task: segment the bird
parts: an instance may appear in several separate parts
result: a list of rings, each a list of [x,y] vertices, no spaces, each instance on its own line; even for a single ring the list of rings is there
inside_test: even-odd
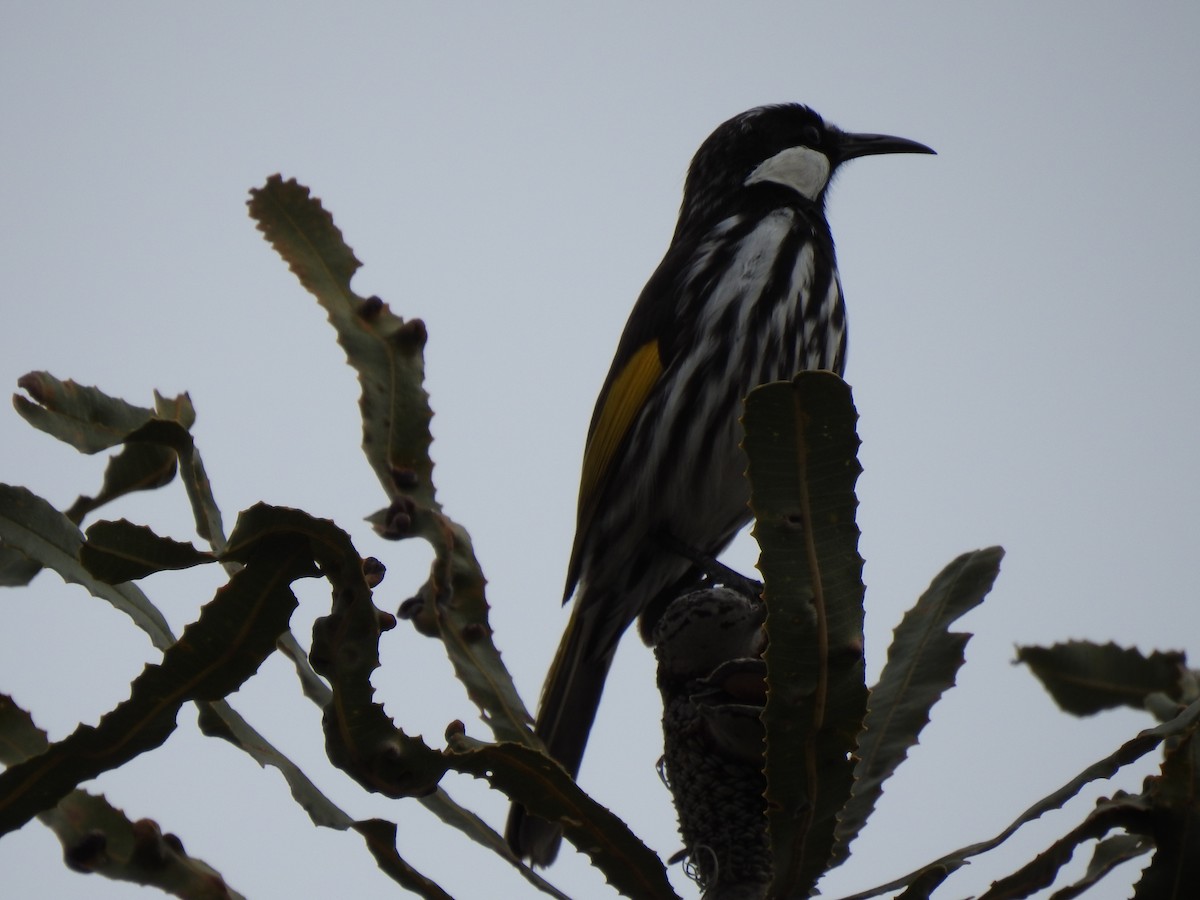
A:
[[[723,122],[702,142],[687,171],[677,224],[664,257],[635,302],[594,408],[583,457],[576,525],[563,602],[575,602],[545,683],[534,728],[549,755],[576,778],[612,660],[622,635],[639,616],[642,639],[649,643],[654,618],[669,601],[701,581],[717,557],[751,518],[740,422],[744,398],[757,385],[791,378],[800,370],[827,370],[844,375],[847,341],[846,311],[825,204],[831,178],[847,161],[868,155],[936,152],[923,144],[893,135],[843,132],[804,104],[789,103],[752,108]],[[562,837],[559,826],[512,805],[505,836],[515,855],[543,867],[555,860]]]

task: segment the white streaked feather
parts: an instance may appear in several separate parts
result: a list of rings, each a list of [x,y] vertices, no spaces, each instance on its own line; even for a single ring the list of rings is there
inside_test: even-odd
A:
[[[802,245],[789,275],[789,299],[755,319],[756,302],[779,262],[779,250],[797,227],[807,228],[800,211],[784,205],[762,216],[717,267],[716,254],[728,252],[728,233],[745,220],[740,214],[715,225],[695,254],[678,289],[679,320],[694,319],[692,351],[675,357],[668,375],[672,384],[687,385],[702,377],[741,400],[758,382],[792,378],[797,369],[833,367],[842,329],[833,329],[827,309],[819,317],[806,319],[801,308],[813,289],[818,259],[813,243]],[[579,591],[586,593],[589,582],[620,586],[630,575],[630,565],[655,539],[654,528],[670,523],[670,537],[686,547],[702,551],[709,548],[715,535],[731,536],[748,516],[744,457],[738,448],[743,433],[738,414],[729,416],[715,434],[705,430],[710,418],[705,409],[673,407],[679,396],[662,392],[652,395],[631,432],[624,466],[609,476],[622,480],[623,489],[610,497],[609,520],[620,524],[584,547]],[[647,600],[685,572],[689,562],[682,557],[659,565],[634,585],[626,583],[608,603],[627,605],[624,615],[607,605],[596,627],[614,639]],[[680,445],[700,451],[679,466],[646,464],[660,455],[654,446],[674,428],[687,431]],[[761,350],[772,333],[784,342],[777,357],[763,358]],[[839,287],[833,277],[825,306],[835,306]],[[623,526],[633,522],[650,524],[633,532]],[[815,339],[822,328],[828,329],[830,342]],[[695,503],[698,489],[707,495],[705,503]]]

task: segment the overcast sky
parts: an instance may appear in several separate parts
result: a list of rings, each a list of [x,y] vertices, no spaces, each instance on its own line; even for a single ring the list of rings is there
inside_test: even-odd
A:
[[[275,172],[300,179],[325,201],[364,266],[354,286],[427,323],[437,488],[445,509],[470,531],[488,579],[497,643],[531,706],[568,613],[558,607],[574,522],[579,459],[592,406],[629,308],[668,244],[688,160],[705,135],[728,116],[765,102],[804,101],[844,128],[898,134],[930,144],[940,155],[869,158],[847,165],[829,199],[851,327],[848,372],[861,417],[860,548],[866,560],[868,675],[878,674],[892,627],[936,572],[959,552],[999,542],[1008,551],[994,595],[962,624],[974,633],[967,664],[826,896],[862,889],[999,830],[1026,807],[1151,722],[1134,712],[1081,721],[1060,715],[1026,670],[1011,666],[1014,645],[1081,638],[1200,653],[1195,577],[1200,481],[1196,471],[1200,97],[1200,7],[1193,3],[815,4],[796,3],[522,4],[313,4],[0,3],[0,289],[0,384],[39,368],[148,405],[153,391],[190,392],[199,414],[195,435],[227,520],[260,499],[333,518],[390,568],[376,602],[392,609],[423,581],[427,552],[376,540],[362,519],[385,501],[361,453],[356,384],[323,314],[251,226],[245,193]],[[93,784],[133,818],[152,817],[248,897],[398,895],[356,837],[313,828],[276,773],[198,732],[188,707],[168,744]],[[155,651],[123,615],[46,572],[27,591],[4,591],[0,683],[57,739],[114,706]],[[414,804],[367,796],[324,761],[318,715],[281,659],[271,659],[232,702],[354,816],[398,820],[404,857],[460,898],[528,895],[525,883]],[[582,772],[582,783],[665,858],[680,848],[669,799],[653,768],[662,747],[651,655],[631,634],[622,645]],[[455,717],[477,738],[489,736],[435,644],[404,626],[387,635],[375,684],[396,723],[436,744]],[[0,481],[26,485],[61,507],[98,486],[105,460],[83,457],[0,410]],[[54,836],[36,822],[0,840],[0,870],[11,897],[141,897],[145,891],[67,872]],[[1031,856],[1087,815],[1087,798],[1026,833],[1009,854],[971,866],[948,896],[966,896]],[[211,595],[218,572],[155,575],[142,585],[179,630]],[[183,490],[177,486],[105,510],[192,540]],[[574,898],[614,896],[582,858],[568,850],[550,876]],[[482,787],[448,779],[450,792],[500,827],[506,803]],[[304,643],[329,596],[311,582],[292,623]],[[757,550],[743,536],[727,561],[750,572]],[[1097,897],[1124,897],[1137,872],[1130,868]],[[1096,793],[1138,788],[1150,764]],[[676,866],[671,877],[686,897],[697,893]]]

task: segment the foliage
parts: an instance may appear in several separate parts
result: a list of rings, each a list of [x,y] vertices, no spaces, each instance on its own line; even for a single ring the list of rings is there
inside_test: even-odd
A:
[[[383,872],[420,897],[448,896],[396,852],[396,822],[352,819],[224,701],[277,649],[292,659],[302,692],[322,709],[328,759],[367,791],[422,803],[467,836],[508,859],[521,876],[543,892],[565,896],[510,855],[500,835],[438,787],[448,770],[481,777],[540,816],[564,823],[565,834],[626,897],[674,897],[662,863],[617,817],[586,795],[542,750],[491,635],[483,576],[466,530],[440,508],[434,485],[423,355],[425,325],[396,316],[382,299],[355,295],[349,281],[360,265],[326,210],[299,184],[274,176],[251,194],[250,211],[260,230],[326,312],[360,382],[364,452],[383,489],[387,504],[369,519],[386,539],[422,538],[435,550],[429,577],[399,615],[442,644],[495,742],[480,742],[453,726],[439,748],[404,732],[376,699],[369,679],[379,664],[379,640],[397,619],[374,605],[372,592],[386,571],[379,560],[362,558],[344,530],[297,510],[258,504],[242,512],[228,538],[191,430],[196,415],[186,394],[139,407],[40,371],[22,377],[14,407],[31,425],[87,454],[113,450],[100,489],[60,511],[24,488],[0,485],[0,585],[23,586],[44,567],[119,609],[150,637],[163,656],[134,679],[129,697],[100,720],[53,744],[8,697],[0,700],[0,835],[37,818],[57,832],[71,867],[160,888],[181,897],[238,897],[217,872],[150,820],[134,821],[77,785],[160,745],[173,730],[182,705],[196,704],[203,730],[279,770],[315,825],[358,833]],[[737,715],[751,709],[751,759],[765,733],[766,825],[774,876],[761,896],[807,897],[826,870],[845,861],[891,775],[917,741],[933,705],[954,682],[969,635],[949,630],[956,619],[983,601],[999,571],[999,547],[965,553],[941,572],[899,626],[878,685],[866,688],[863,661],[863,590],[855,520],[856,416],[848,387],[829,373],[805,373],[792,382],[761,387],[746,400],[746,447],[764,584],[766,650],[761,659],[735,660],[752,687]],[[1117,705],[1145,706],[1161,720],[1033,806],[995,838],[962,848],[858,898],[902,890],[905,897],[927,897],[970,858],[998,846],[1018,828],[1161,745],[1163,768],[1138,796],[1116,794],[1030,863],[994,885],[986,897],[1023,897],[1054,881],[1062,865],[1084,841],[1098,841],[1086,877],[1055,896],[1076,896],[1121,862],[1154,851],[1138,887],[1138,897],[1189,897],[1200,882],[1196,796],[1198,690],[1182,655],[1078,644],[1018,651],[1066,711],[1085,715]],[[163,487],[179,476],[203,547],[168,539],[125,519],[80,526],[89,515],[130,492]],[[152,573],[206,565],[224,566],[229,578],[178,638],[136,581]],[[294,580],[321,577],[331,588],[330,614],[317,619],[308,652],[293,635]]]

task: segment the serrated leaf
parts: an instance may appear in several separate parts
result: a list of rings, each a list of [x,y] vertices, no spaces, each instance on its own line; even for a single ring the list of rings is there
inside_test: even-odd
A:
[[[67,517],[78,524],[91,512],[112,501],[133,492],[154,489],[167,485],[173,480],[177,470],[177,457],[172,449],[150,444],[127,444],[109,459],[101,489],[94,497],[80,496],[66,512]]]
[[[379,664],[378,642],[381,631],[396,624],[393,617],[376,609],[363,573],[362,562],[348,535],[329,520],[315,518],[301,511],[257,504],[240,514],[223,558],[239,561],[253,557],[257,547],[278,540],[302,540],[332,588],[333,604],[331,614],[315,621],[310,659],[316,671],[329,681],[333,694],[323,713],[327,753],[331,762],[369,790],[393,797],[421,795],[433,791],[446,769],[440,754],[428,747],[419,737],[410,737],[396,727],[381,705],[375,702],[371,676]]]
[[[1136,761],[1166,741],[1184,734],[1194,733],[1200,722],[1200,701],[1195,701],[1169,721],[1142,731],[1133,738],[1123,743],[1117,750],[1088,767],[1058,789],[1037,801],[994,837],[962,847],[917,870],[892,881],[853,895],[844,900],[863,900],[903,888],[929,871],[943,869],[951,873],[966,864],[972,858],[1000,846],[1024,825],[1035,820],[1048,812],[1061,808],[1087,785],[1094,781],[1111,778],[1124,767]]]
[[[175,642],[167,621],[140,589],[131,584],[109,585],[92,576],[79,561],[78,557],[84,539],[76,525],[46,501],[24,488],[0,485],[0,538],[29,558],[56,571],[64,581],[81,585],[92,594],[105,600],[130,617],[150,638],[156,647],[165,650]]]
[[[93,576],[109,584],[135,580],[160,571],[184,569],[214,561],[215,557],[210,553],[197,550],[191,543],[177,541],[157,535],[148,527],[122,520],[97,522],[88,529],[85,542],[80,551],[80,561]]]
[[[1162,693],[1178,701],[1181,695],[1181,677],[1186,669],[1186,658],[1182,652],[1155,652],[1147,656],[1134,648],[1124,648],[1112,643],[1101,645],[1084,641],[1073,641],[1048,647],[1025,646],[1016,648],[1018,662],[1027,664],[1062,710],[1081,717],[1121,706],[1144,709],[1147,696],[1153,693]]]
[[[36,726],[31,715],[6,694],[0,694],[0,763],[7,767],[23,761],[44,751],[49,743],[45,732]]]
[[[155,392],[155,410],[150,410],[107,395],[95,387],[81,386],[72,381],[61,381],[46,372],[32,372],[19,379],[18,384],[28,392],[34,401],[16,394],[13,399],[15,408],[30,423],[86,453],[93,453],[124,443],[124,447],[110,458],[100,492],[94,496],[79,496],[65,513],[77,525],[92,511],[128,493],[160,487],[170,482],[176,471],[176,454],[169,444],[141,443],[133,436],[151,422],[165,422],[186,433],[195,420],[195,412],[187,393],[169,399]],[[36,571],[21,573],[31,577]],[[186,442],[190,449],[190,435]]]
[[[789,383],[768,384],[752,391],[746,401],[744,446],[749,462],[754,533],[761,549],[759,563],[767,608],[767,702],[763,717],[766,732],[765,771],[773,877],[768,897],[805,896],[829,863],[837,815],[849,796],[853,777],[852,755],[866,709],[867,692],[864,680],[862,560],[857,549],[855,481],[858,475],[856,417],[848,385],[832,373],[804,372]]]
[[[182,427],[190,431],[196,420],[196,413],[189,394],[187,392],[173,397],[167,397],[156,391],[154,393],[155,401],[154,405],[157,418],[179,423]]]
[[[162,664],[146,666],[132,684],[131,697],[103,716],[97,726],[80,725],[69,737],[52,745],[43,753],[0,773],[0,835],[18,827],[68,794],[79,783],[118,766],[141,753],[161,745],[175,728],[179,707],[190,700],[219,700],[239,687],[274,649],[276,639],[286,628],[296,600],[290,588],[291,581],[311,572],[311,557],[301,542],[265,542],[202,610],[199,619],[185,629],[180,639],[164,653]]]
[[[902,893],[896,896],[895,900],[928,900],[933,892],[938,887],[945,881],[949,874],[945,868],[933,867],[922,872],[915,878]]]
[[[561,766],[542,753],[516,743],[483,744],[460,733],[452,733],[446,759],[451,769],[487,780],[493,787],[512,797],[519,797],[530,813],[562,825],[565,838],[586,854],[614,888],[626,896],[640,900],[678,900],[659,857],[636,838],[624,822],[581,790]]]
[[[175,644],[175,638],[167,622],[135,584],[109,585],[91,576],[77,559],[83,538],[75,524],[40,498],[25,489],[0,485],[0,534],[18,540],[66,581],[79,584],[131,617],[150,637],[156,647],[165,650]],[[296,800],[319,825],[344,829],[353,821],[321,794],[296,765],[276,749],[223,700],[210,704],[200,703],[202,721],[206,733],[219,733],[246,752],[261,765],[277,767],[287,781]]]
[[[322,710],[330,701],[333,695],[328,685],[313,669],[309,660],[307,651],[301,646],[295,636],[290,631],[281,637],[278,646],[279,651],[293,663],[303,694]]]
[[[1155,851],[1152,861],[1143,872],[1135,890],[1134,900],[1183,900],[1196,897],[1200,890],[1200,742],[1197,738],[1197,726],[1193,725],[1189,732],[1180,740],[1166,747],[1160,778],[1151,780],[1149,793],[1153,810],[1152,829]]]
[[[410,736],[396,726],[381,704],[376,702],[370,677],[379,664],[378,645],[382,616],[370,599],[370,593],[360,577],[344,570],[332,576],[323,564],[335,590],[331,613],[314,622],[311,660],[316,671],[329,681],[334,694],[323,715],[327,754],[331,762],[368,790],[390,797],[422,796],[435,790],[447,767],[440,754],[428,747],[419,736]]]
[[[1009,875],[995,880],[979,900],[1012,900],[1031,896],[1044,888],[1052,886],[1064,866],[1069,863],[1078,848],[1089,841],[1101,839],[1114,830],[1139,828],[1146,815],[1146,805],[1142,798],[1125,796],[1115,800],[1109,799],[1101,800],[1083,822],[1055,841],[1032,860]],[[1068,895],[1072,888],[1066,888]]]
[[[276,748],[223,699],[215,702],[197,704],[199,711],[198,722],[201,732],[208,736],[222,738],[246,753],[262,767],[273,767],[279,771],[288,785],[293,799],[306,811],[314,825],[340,830],[347,830],[355,821],[337,806],[317,788],[298,766]]]
[[[42,567],[39,563],[27,556],[15,547],[9,545],[0,540],[0,587],[24,587],[41,571]]]
[[[1117,867],[1152,850],[1152,844],[1141,835],[1121,833],[1099,840],[1094,849],[1085,874],[1072,884],[1058,890],[1051,896],[1049,900],[1071,900],[1082,895],[1093,887]]]
[[[950,624],[982,602],[996,579],[1004,550],[998,546],[962,554],[938,575],[897,627],[880,680],[870,691],[869,709],[859,738],[852,796],[840,818],[835,862],[842,862],[849,854],[848,846],[865,824],[882,792],[882,785],[901,764],[929,720],[930,709],[955,682],[956,673],[963,663],[969,634],[949,632]]]
[[[95,387],[79,385],[73,381],[60,381],[48,373],[39,371],[26,374],[18,380],[18,386],[25,390],[33,400],[14,394],[13,402],[17,412],[33,426],[71,445],[81,452],[91,454],[107,449],[124,441],[126,436],[152,418],[153,411],[110,397]]]
[[[482,846],[486,847],[510,862],[522,877],[539,890],[559,900],[571,900],[568,896],[558,890],[531,868],[525,865],[513,855],[502,835],[490,826],[477,814],[455,802],[441,787],[435,793],[419,798],[418,802],[445,824],[456,829]]]
[[[396,850],[397,825],[378,818],[356,822],[352,828],[363,836],[370,851],[383,871],[399,884],[427,900],[452,900],[454,899],[431,880],[416,870],[403,859]]]
[[[192,436],[185,426],[179,422],[153,418],[127,436],[129,443],[146,443],[168,447],[178,456],[180,476],[192,508],[197,534],[208,542],[218,554],[224,550],[224,529],[221,514],[213,495],[211,485]]]
[[[360,382],[364,452],[392,504],[370,520],[388,538],[422,537],[433,546],[437,557],[414,621],[421,633],[441,638],[456,672],[498,739],[532,742],[528,714],[492,640],[482,572],[465,529],[445,516],[436,500],[430,455],[432,410],[423,384],[425,328],[420,319],[403,320],[377,297],[363,298],[354,293],[349,282],[360,265],[330,215],[304,186],[276,175],[250,194],[249,209],[264,236],[323,307]]]
[[[425,325],[418,319],[407,321],[393,314],[380,298],[361,298],[350,288],[350,280],[360,265],[330,215],[306,187],[275,174],[262,187],[251,191],[249,210],[265,237],[325,310],[352,367],[357,371],[362,390],[363,450],[389,497],[394,499],[402,492],[424,507],[437,510],[431,476],[429,421],[432,415],[424,387],[423,347],[426,339]]]
[[[187,855],[178,841],[164,841],[162,831],[150,820],[132,821],[103,797],[74,789],[52,808],[38,814],[39,820],[53,831],[63,846],[65,859],[70,867],[116,880],[155,887],[165,892],[186,898],[217,897],[240,900],[241,895],[226,886],[221,875],[203,861]],[[0,763],[10,766],[44,752],[49,745],[44,732],[33,723],[32,717],[5,696],[0,695]],[[101,852],[91,854],[87,848],[99,845]]]
[[[436,628],[458,677],[466,688],[470,699],[480,707],[485,722],[498,740],[537,746],[528,725],[532,720],[522,701],[493,641],[484,589],[486,582],[466,530],[439,512],[417,517],[422,531],[430,534],[436,557],[427,585],[426,605],[435,613]]]
[[[261,544],[275,538],[302,538],[310,544],[315,559],[337,567],[360,567],[361,560],[346,533],[331,520],[315,517],[301,510],[258,502],[240,513],[228,541],[223,558],[243,562],[251,558]]]

